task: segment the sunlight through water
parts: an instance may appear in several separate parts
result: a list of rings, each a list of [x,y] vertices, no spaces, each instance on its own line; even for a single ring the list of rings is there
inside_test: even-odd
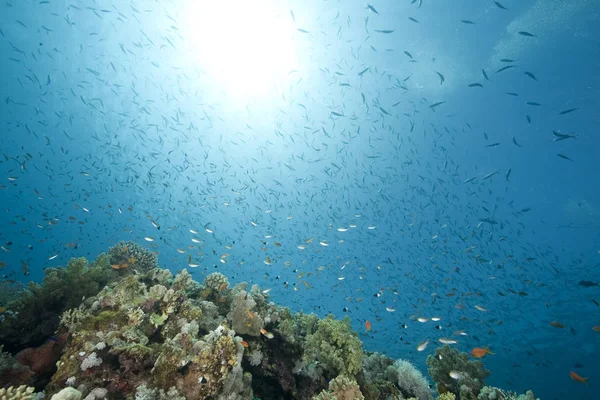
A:
[[[184,33],[193,61],[198,63],[210,79],[211,85],[231,98],[242,102],[266,97],[275,89],[285,83],[291,71],[299,67],[293,36],[295,30],[287,10],[281,8],[282,3],[270,0],[249,1],[237,0],[227,0],[215,2],[190,1],[185,16]]]

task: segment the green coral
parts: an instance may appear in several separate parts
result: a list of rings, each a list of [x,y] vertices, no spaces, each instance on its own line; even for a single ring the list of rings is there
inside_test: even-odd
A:
[[[318,395],[313,397],[313,400],[364,400],[364,397],[360,390],[359,386],[355,380],[351,379],[344,375],[340,375],[334,379],[329,383],[329,390],[324,390]]]
[[[8,280],[2,280],[0,283],[0,307],[7,308],[8,304],[18,299],[22,294],[25,288],[21,282],[16,282]]]
[[[447,392],[442,394],[436,399],[439,400],[456,400],[456,396],[454,393],[450,392]]]
[[[47,338],[54,333],[59,323],[60,315],[67,309],[78,307],[84,298],[95,296],[107,284],[118,276],[103,263],[103,259],[100,257],[96,262],[89,264],[85,258],[74,258],[70,260],[65,268],[49,268],[45,270],[45,275],[41,285],[31,281],[18,298],[7,305],[12,312],[6,316],[0,327],[0,342],[4,343],[7,348],[14,352],[27,347],[34,347],[43,344]]]
[[[427,357],[427,364],[429,368],[429,374],[435,383],[438,393],[452,392],[462,400],[476,400],[479,393],[485,383],[485,379],[490,375],[490,371],[486,369],[481,361],[469,360],[468,355],[447,345],[436,349],[435,354]],[[458,371],[461,377],[457,379],[450,377],[450,371]]]
[[[317,322],[315,331],[306,336],[304,360],[309,362],[316,360],[325,373],[335,376],[342,374],[353,378],[361,368],[361,360],[363,356],[362,348],[362,344],[357,335],[351,328],[350,321],[348,317],[343,320],[336,320],[331,314],[329,316]]]
[[[300,312],[293,315],[288,308],[283,308],[280,313],[280,318],[276,331],[283,337],[286,342],[293,344],[301,344],[307,335],[315,331],[319,318],[314,314],[307,314]]]

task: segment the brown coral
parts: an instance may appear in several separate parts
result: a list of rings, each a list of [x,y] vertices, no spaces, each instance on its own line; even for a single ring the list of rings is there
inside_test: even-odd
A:
[[[66,342],[68,334],[62,334],[47,341],[43,346],[26,348],[15,355],[15,360],[24,366],[28,366],[35,374],[42,376],[46,376],[50,375],[54,372],[56,363],[60,357],[63,348]]]

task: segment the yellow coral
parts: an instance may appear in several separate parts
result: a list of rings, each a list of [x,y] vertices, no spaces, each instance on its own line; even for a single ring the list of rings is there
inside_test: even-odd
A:
[[[455,394],[451,392],[446,392],[442,394],[438,397],[438,400],[455,400],[456,398]]]
[[[34,395],[34,388],[23,385],[16,388],[12,387],[12,386],[7,389],[0,389],[0,400],[28,400],[33,399]]]

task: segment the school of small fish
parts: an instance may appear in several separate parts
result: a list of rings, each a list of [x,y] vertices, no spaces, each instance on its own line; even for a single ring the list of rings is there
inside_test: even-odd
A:
[[[568,236],[580,228],[553,224],[552,198],[563,191],[539,182],[555,173],[563,181],[599,176],[583,164],[599,145],[597,132],[586,131],[584,120],[595,111],[592,98],[559,87],[578,83],[554,81],[550,67],[537,68],[528,53],[549,52],[548,41],[562,47],[552,30],[530,15],[549,11],[541,5],[489,1],[462,7],[423,0],[375,2],[358,6],[320,0],[271,3],[296,55],[296,66],[264,84],[267,96],[222,83],[253,68],[247,80],[260,79],[261,58],[284,49],[250,53],[221,68],[226,75],[219,80],[196,56],[198,40],[219,47],[219,38],[235,28],[226,24],[209,38],[196,34],[186,21],[186,2],[5,1],[0,7],[0,54],[2,58],[2,133],[0,137],[0,194],[3,205],[0,272],[5,282],[40,280],[45,268],[63,265],[73,256],[93,258],[120,240],[133,240],[159,253],[160,265],[177,271],[187,267],[197,280],[216,269],[233,279],[253,282],[292,309],[351,318],[366,347],[422,363],[433,345],[455,345],[475,359],[508,358],[507,386],[511,386],[524,365],[560,373],[562,378],[588,384],[570,365],[558,366],[545,356],[544,346],[529,343],[530,335],[566,353],[583,345],[600,347],[600,274],[590,268],[599,262],[598,235],[579,240],[583,253],[546,241],[547,232]],[[587,0],[564,11],[564,18],[583,15],[594,4]],[[599,222],[600,214],[592,203],[576,201],[570,209],[584,209]],[[492,53],[476,62],[468,44]],[[549,0],[547,7],[559,19],[561,2]],[[110,267],[136,269],[133,257]],[[486,28],[501,25],[499,36],[486,37]],[[462,380],[465,371],[454,371],[449,376]],[[530,163],[541,156],[545,165]],[[274,333],[260,330],[270,340]]]

